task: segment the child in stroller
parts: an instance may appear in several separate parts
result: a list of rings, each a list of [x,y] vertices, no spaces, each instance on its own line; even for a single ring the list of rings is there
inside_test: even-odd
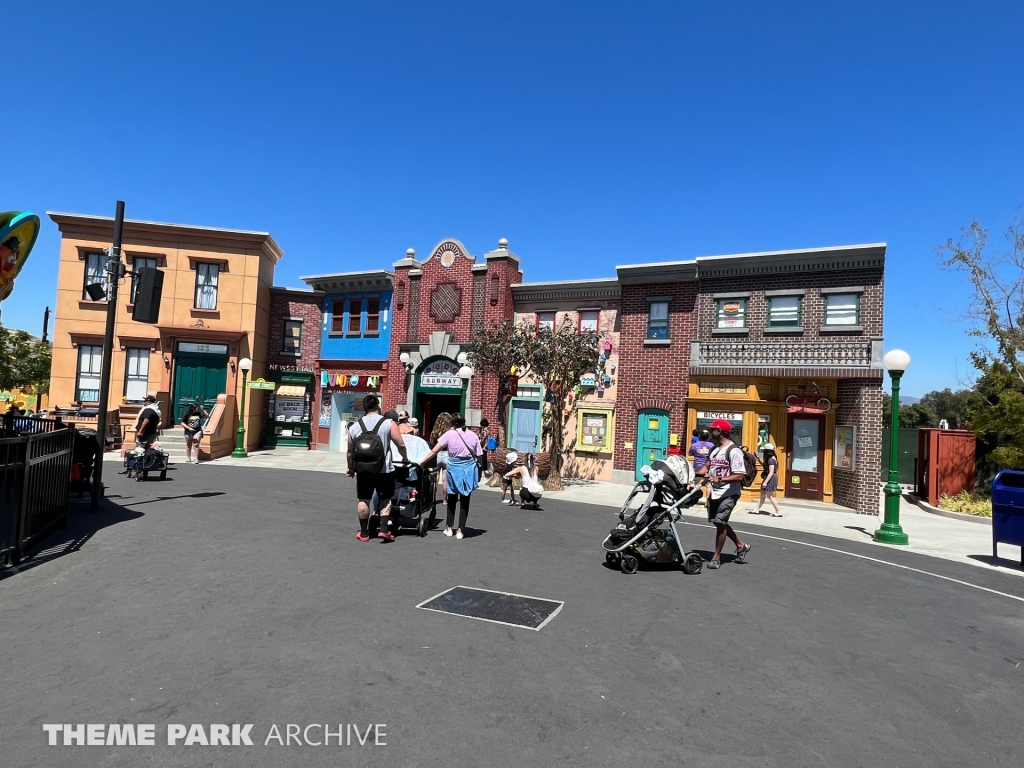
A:
[[[658,563],[681,563],[684,571],[689,574],[699,573],[704,565],[701,556],[693,551],[685,552],[677,525],[682,519],[681,509],[691,507],[701,498],[703,482],[692,486],[694,475],[689,463],[683,456],[671,455],[663,461],[657,461],[640,469],[645,479],[637,483],[619,513],[620,524],[610,532],[603,543],[607,563],[618,566],[623,573],[636,573],[640,560]],[[641,501],[639,508],[634,509],[632,503],[638,497]]]

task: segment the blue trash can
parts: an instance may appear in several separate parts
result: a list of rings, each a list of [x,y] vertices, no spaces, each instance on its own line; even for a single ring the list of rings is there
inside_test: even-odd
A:
[[[1014,544],[1022,547],[1022,569],[1024,569],[1024,471],[1002,470],[996,477],[992,487],[992,496],[993,518],[992,522],[993,542],[993,558],[998,560],[997,549],[998,543]]]

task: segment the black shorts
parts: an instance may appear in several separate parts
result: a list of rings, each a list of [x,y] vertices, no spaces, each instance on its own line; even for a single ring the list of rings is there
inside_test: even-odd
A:
[[[717,524],[727,524],[734,508],[739,499],[739,496],[728,496],[718,499],[708,499],[707,504],[708,521]]]
[[[356,473],[357,491],[357,500],[367,502],[371,501],[375,491],[381,501],[389,501],[394,498],[396,485],[394,473]]]

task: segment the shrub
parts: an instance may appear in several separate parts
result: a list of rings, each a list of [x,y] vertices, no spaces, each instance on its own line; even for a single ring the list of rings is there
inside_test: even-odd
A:
[[[954,495],[942,494],[939,501],[939,507],[945,510],[984,517],[992,517],[992,503],[990,498],[963,491]]]

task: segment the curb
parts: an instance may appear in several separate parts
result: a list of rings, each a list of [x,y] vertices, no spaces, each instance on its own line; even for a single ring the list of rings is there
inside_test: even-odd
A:
[[[909,494],[908,498],[920,508],[929,513],[946,518],[961,521],[991,526],[992,524],[992,518],[963,514],[942,509],[931,505],[915,495]]]

